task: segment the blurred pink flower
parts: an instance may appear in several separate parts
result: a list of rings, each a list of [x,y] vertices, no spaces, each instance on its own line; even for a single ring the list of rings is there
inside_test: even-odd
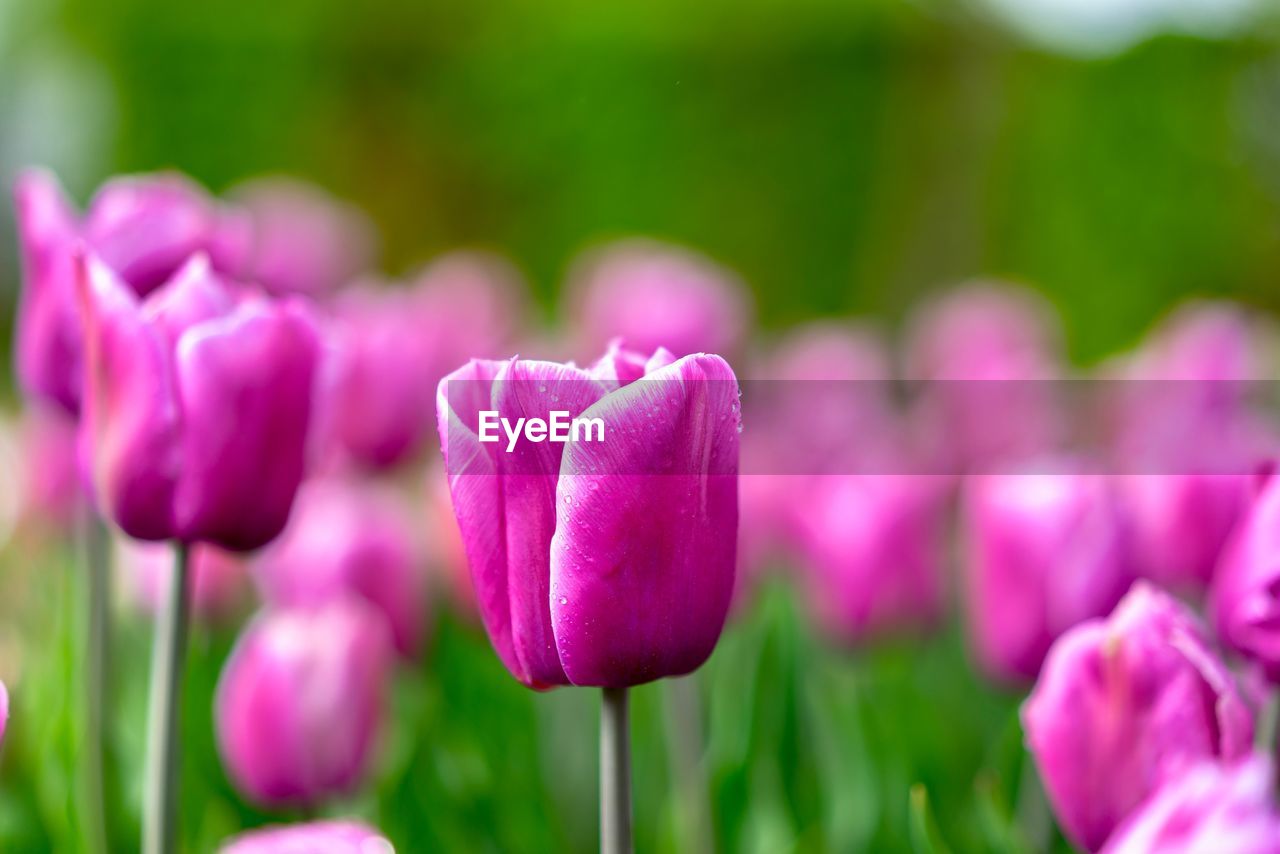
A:
[[[922,384],[915,413],[916,427],[938,473],[986,471],[1005,460],[1039,456],[1059,450],[1065,427],[1056,382],[1064,377],[1064,367],[1055,315],[1037,294],[1008,285],[981,283],[964,286],[923,306],[912,320],[906,346],[905,377]]]
[[[366,215],[353,205],[340,201],[315,185],[283,176],[272,176],[250,180],[235,187],[228,193],[245,211],[249,236],[245,245],[236,248],[243,255],[236,267],[237,273],[276,295],[295,293],[322,296],[333,292],[356,276],[370,269],[375,261],[378,240],[375,228]]]
[[[215,725],[220,754],[233,781],[250,800],[266,805],[310,805],[354,789],[367,773],[380,725],[393,652],[385,621],[360,599],[333,599],[313,608],[265,609],[246,627],[224,667],[215,696]]]
[[[1277,854],[1280,850],[1280,815],[1275,806],[1273,766],[1269,757],[1256,754],[1235,763],[1204,762],[1195,764],[1162,786],[1123,822],[1107,841],[1103,854]]]
[[[472,253],[457,253],[434,262],[407,289],[364,282],[338,295],[332,306],[332,349],[326,373],[325,422],[333,441],[345,454],[368,467],[388,468],[419,454],[434,422],[434,392],[442,375],[470,357],[508,357],[521,318],[522,288],[515,272],[498,259]]]
[[[326,820],[293,825],[268,827],[243,833],[229,840],[219,849],[221,854],[394,854],[393,845],[372,828],[356,821]]]
[[[423,556],[414,524],[401,497],[390,488],[354,479],[327,478],[308,481],[301,489],[288,525],[281,536],[255,560],[255,576],[266,603],[278,606],[312,605],[351,594],[362,598],[385,616],[398,652],[411,657],[421,648],[427,617],[426,577]]]
[[[635,239],[615,243],[583,254],[570,273],[566,311],[570,325],[578,334],[580,352],[599,353],[612,339],[621,338],[629,348],[646,353],[663,346],[677,356],[699,353],[723,353],[731,358],[742,351],[751,321],[751,300],[747,288],[736,276],[694,251],[647,240]]]
[[[191,575],[190,600],[194,613],[202,619],[212,622],[226,621],[238,615],[249,600],[248,572],[244,557],[227,552],[214,546],[202,545],[193,546],[190,569]],[[147,613],[153,615],[161,610],[174,572],[175,550],[171,544],[138,542],[122,538],[117,541],[117,563],[131,598]]]
[[[22,516],[28,520],[35,520],[62,531],[70,530],[76,522],[76,515],[84,499],[77,455],[75,421],[63,411],[36,401],[25,408],[18,429],[21,471]]]
[[[81,246],[92,252],[132,291],[142,297],[168,280],[194,253],[205,251],[214,257],[215,265],[225,272],[238,272],[223,264],[222,246],[242,240],[231,233],[239,230],[235,215],[218,205],[202,188],[180,175],[168,173],[113,178],[99,189],[83,218],[77,215],[52,172],[35,169],[23,172],[16,181],[15,198],[23,274],[23,285],[16,329],[16,367],[20,384],[28,395],[55,404],[75,415],[80,408],[83,363],[74,256]]]
[[[1252,492],[1251,472],[1274,451],[1276,434],[1250,405],[1259,381],[1269,376],[1264,355],[1270,344],[1266,331],[1241,308],[1228,304],[1192,303],[1176,311],[1150,335],[1137,353],[1111,370],[1119,379],[1107,413],[1116,469],[1134,473],[1121,481],[1125,503],[1133,522],[1142,574],[1172,588],[1198,595],[1209,585],[1228,536],[1246,508]]]
[[[964,493],[964,524],[967,538],[966,597],[969,636],[978,660],[991,675],[1011,681],[1034,680],[1052,643],[1066,630],[1089,618],[1108,615],[1136,577],[1127,532],[1111,483],[1106,476],[1079,473],[1071,462],[1059,461],[1040,464],[1035,473],[974,475],[967,482]]]
[[[939,478],[905,475],[839,475],[808,477],[803,511],[793,514],[801,580],[807,592],[810,607],[821,625],[833,636],[851,642],[873,633],[928,627],[938,618],[943,608],[944,555],[943,542],[945,490]]]
[[[1200,624],[1184,605],[1146,582],[1137,583],[1108,619],[1092,619],[1064,633],[1050,650],[1038,682],[1021,710],[1027,743],[1060,824],[1075,843],[1093,851],[1101,847],[1116,828],[1148,795],[1201,759],[1238,760],[1249,751],[1253,733],[1253,716],[1236,688],[1231,674],[1210,648]]]
[[[1210,612],[1214,626],[1224,645],[1258,663],[1272,682],[1280,682],[1280,481],[1273,476],[1261,488],[1261,493],[1246,514],[1225,549],[1210,591]]]

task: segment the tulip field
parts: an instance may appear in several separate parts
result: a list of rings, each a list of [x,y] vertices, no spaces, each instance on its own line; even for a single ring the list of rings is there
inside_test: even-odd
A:
[[[1279,19],[1265,3],[1121,0],[1100,4],[1000,0],[673,4],[455,6],[408,1],[195,7],[124,0],[106,14],[84,0],[0,5],[0,692],[0,852],[293,854],[401,852],[790,852],[1280,854],[1280,291]]]

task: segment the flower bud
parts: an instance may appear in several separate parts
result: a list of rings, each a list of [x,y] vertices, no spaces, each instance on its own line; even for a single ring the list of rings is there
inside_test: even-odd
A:
[[[326,820],[294,825],[269,827],[243,833],[226,842],[220,849],[221,854],[395,854],[391,843],[369,826],[353,821]]]
[[[225,666],[215,696],[215,725],[220,754],[232,780],[249,799],[265,805],[312,805],[329,796],[350,792],[366,776],[380,723],[393,649],[383,620],[359,599],[332,600],[314,608],[267,609],[245,628]]]
[[[1280,481],[1273,476],[1265,484],[1226,547],[1211,588],[1209,609],[1216,632],[1226,646],[1258,663],[1272,683],[1280,682],[1280,540]]]

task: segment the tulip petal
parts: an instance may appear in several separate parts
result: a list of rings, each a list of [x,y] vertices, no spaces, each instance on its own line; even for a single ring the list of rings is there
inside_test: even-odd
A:
[[[584,413],[584,417],[602,417],[608,428],[604,442],[571,442],[564,454],[559,481],[556,530],[552,545],[550,602],[557,649],[566,675],[576,685],[627,686],[694,670],[709,656],[723,627],[733,588],[737,527],[737,483],[739,411],[737,383],[729,366],[719,356],[690,356],[610,394]]]
[[[91,257],[80,261],[79,285],[86,340],[86,379],[81,441],[88,445],[87,459],[92,460],[92,477],[99,504],[125,533],[140,540],[168,539],[174,535],[172,504],[177,476],[179,415],[169,357],[157,332],[144,321],[136,298],[104,264]]]
[[[233,550],[250,550],[266,544],[282,530],[303,474],[319,343],[312,323],[297,304],[272,305],[249,299],[230,315],[192,326],[178,338],[176,373],[184,420],[181,448],[182,469],[174,504],[174,516],[181,536],[187,540],[206,540]]]

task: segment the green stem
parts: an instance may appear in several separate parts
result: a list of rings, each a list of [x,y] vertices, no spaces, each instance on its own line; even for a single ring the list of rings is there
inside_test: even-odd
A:
[[[667,718],[668,742],[668,759],[675,781],[675,810],[678,840],[682,851],[714,851],[708,818],[708,784],[703,756],[705,747],[702,726],[702,703],[696,674],[664,680],[663,687]]]
[[[628,688],[607,688],[603,688],[600,736],[600,780],[601,854],[629,854],[633,851],[632,830],[628,694]]]
[[[104,795],[104,770],[105,736],[109,703],[111,631],[110,616],[110,579],[109,538],[103,522],[92,509],[86,507],[82,521],[83,560],[87,574],[86,693],[85,748],[83,754],[82,780],[85,810],[83,819],[84,843],[87,850],[96,854],[108,852]]]
[[[1277,725],[1280,720],[1280,689],[1272,688],[1266,698],[1255,734],[1255,746],[1258,751],[1270,755],[1275,744],[1277,733]]]
[[[143,799],[143,854],[168,854],[175,850],[178,800],[179,730],[183,673],[186,656],[189,622],[189,580],[190,546],[179,543],[167,596],[156,619],[150,687],[147,747]]]

